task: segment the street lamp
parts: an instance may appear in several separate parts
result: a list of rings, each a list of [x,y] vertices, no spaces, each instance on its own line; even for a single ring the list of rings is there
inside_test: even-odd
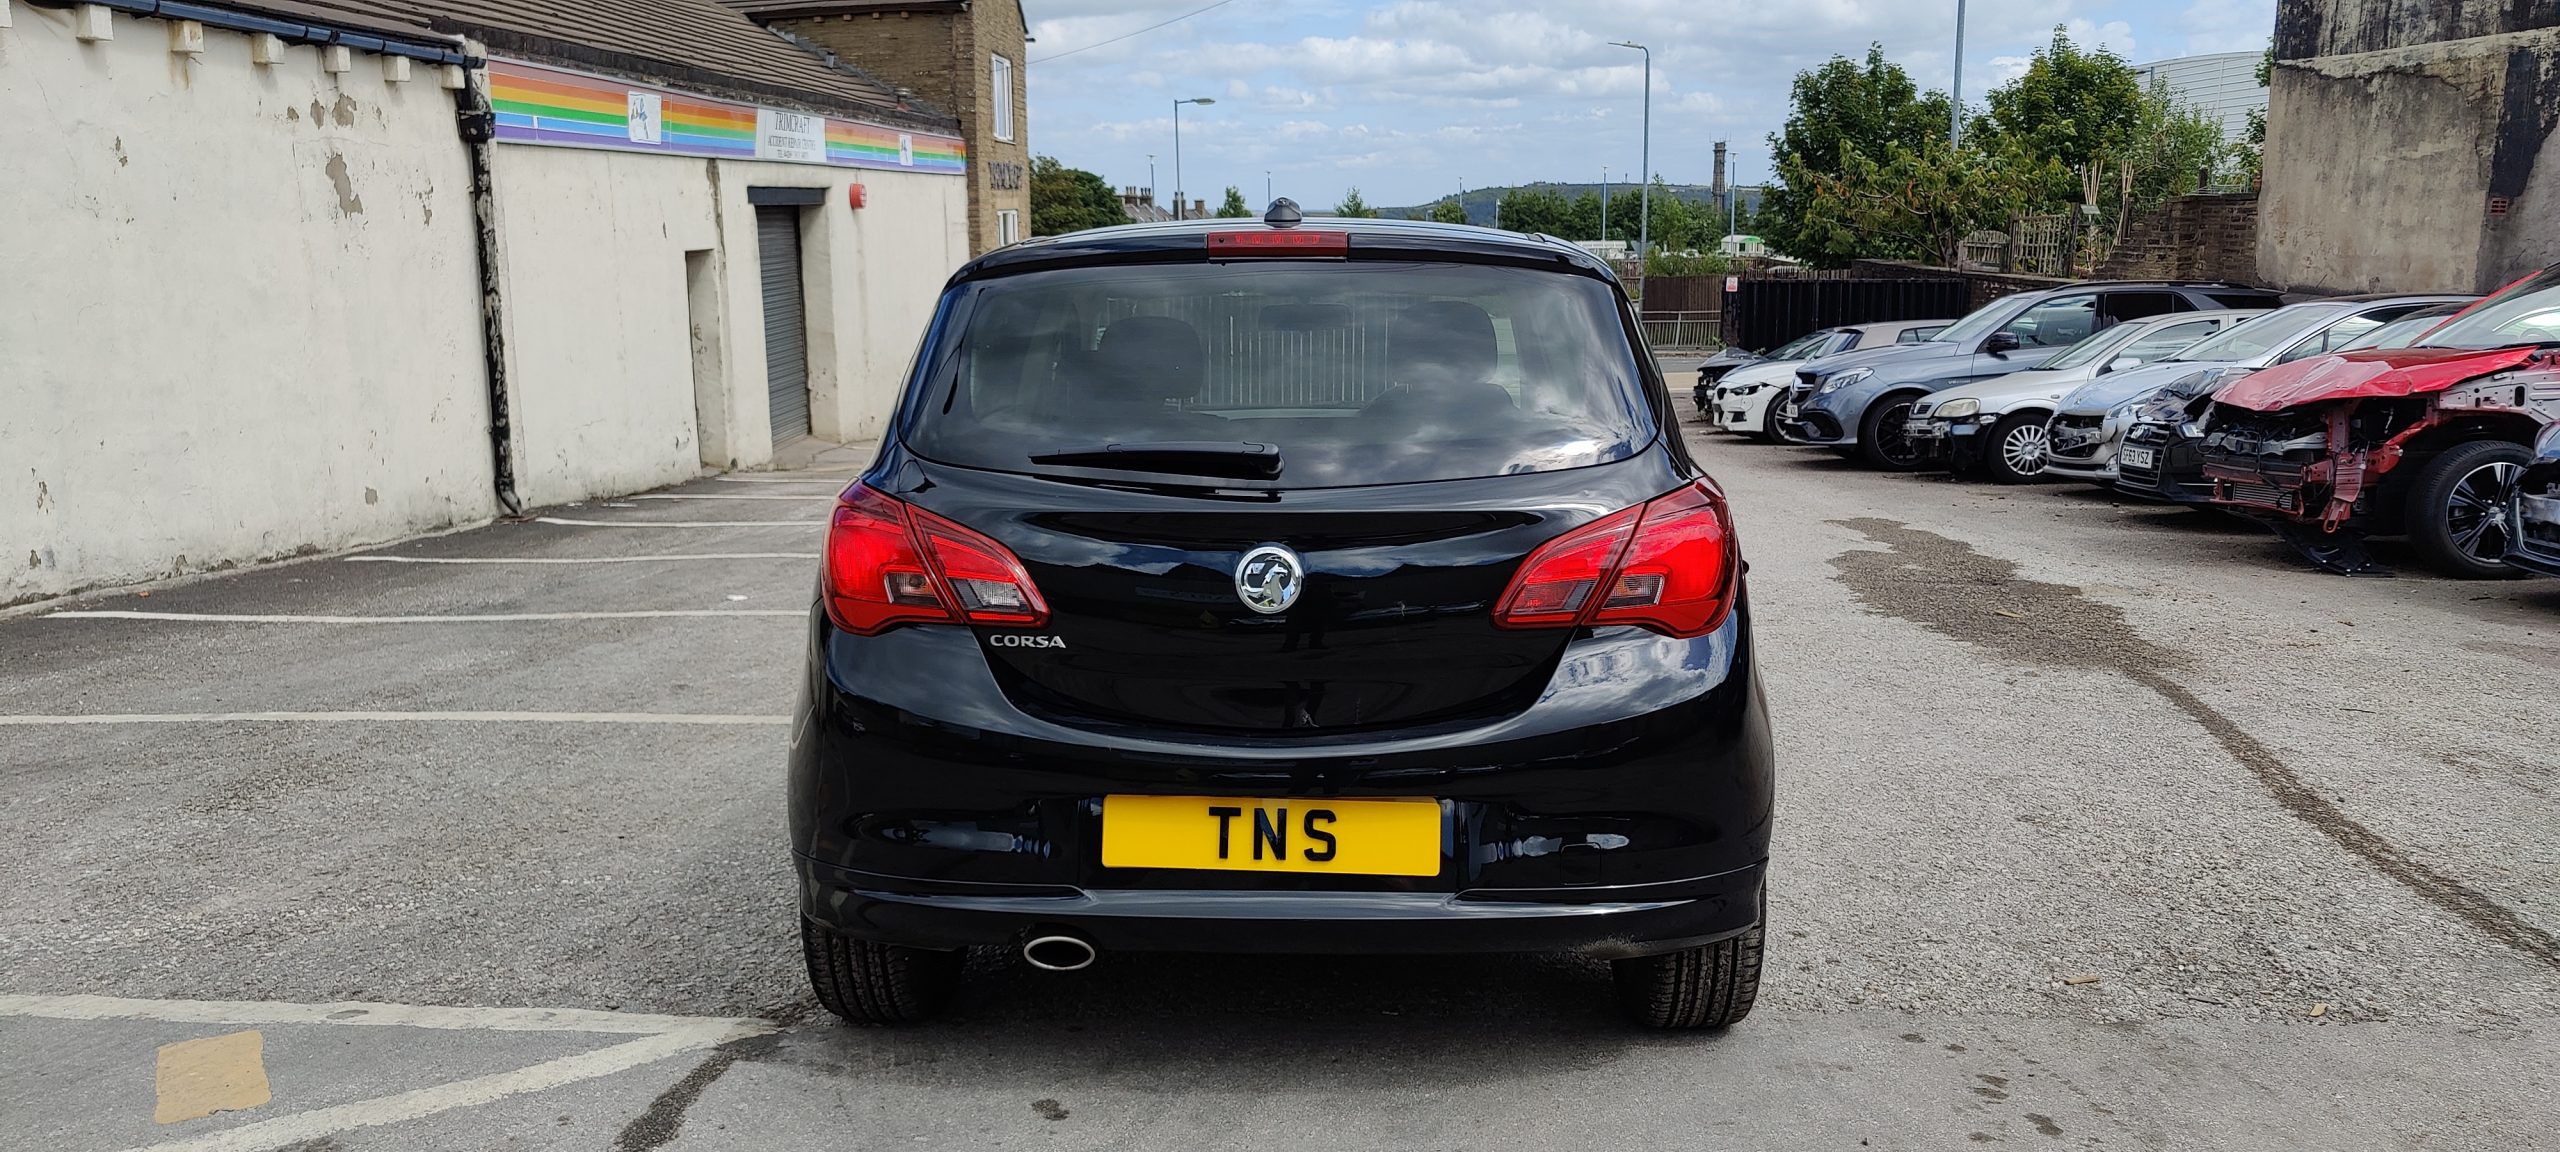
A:
[[[1266,205],[1273,201],[1273,195],[1272,174],[1270,170],[1266,170]]]
[[[1184,190],[1180,152],[1180,108],[1185,104],[1211,105],[1216,102],[1214,98],[1177,99],[1173,103],[1174,131],[1174,160],[1176,171],[1176,189],[1175,220],[1183,219],[1187,206]]]
[[[1951,147],[1961,146],[1962,133],[1962,71],[1964,44],[1965,0],[1957,0],[1956,39],[1953,81],[1951,85],[1951,124],[1950,139]]]
[[[1612,43],[1617,46],[1638,50],[1644,54],[1644,96],[1642,161],[1643,167],[1640,173],[1640,230],[1637,256],[1639,263],[1639,297],[1644,283],[1643,261],[1649,249],[1649,227],[1650,221],[1649,198],[1652,173],[1649,156],[1650,136],[1650,51],[1648,46],[1630,41]]]
[[[1609,194],[1608,168],[1604,165],[1601,169],[1601,180],[1599,210],[1599,229],[1600,253],[1603,260],[1607,260],[1607,244],[1609,236],[1607,225]]]

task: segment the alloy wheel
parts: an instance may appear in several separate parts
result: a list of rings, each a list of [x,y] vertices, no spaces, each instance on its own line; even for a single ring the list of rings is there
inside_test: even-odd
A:
[[[2025,423],[2011,430],[2001,441],[1999,448],[2005,465],[2013,472],[2022,476],[2032,476],[2041,471],[2048,453],[2049,439],[2045,426],[2039,423]]]
[[[1888,407],[1876,429],[1876,447],[1880,455],[1898,465],[1907,466],[1916,462],[1919,457],[1904,427],[1913,406],[1911,401],[1906,400]]]
[[[2498,461],[2472,469],[2454,485],[2443,511],[2452,544],[2465,554],[2485,562],[2502,561],[2510,541],[2506,495],[2521,470],[2519,465]]]

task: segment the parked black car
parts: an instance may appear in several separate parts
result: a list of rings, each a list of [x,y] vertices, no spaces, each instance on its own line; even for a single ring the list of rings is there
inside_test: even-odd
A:
[[[1202,221],[1088,231],[1001,248],[961,268],[945,290],[877,461],[842,497],[831,522],[790,758],[790,814],[809,972],[822,1005],[853,1020],[900,1023],[932,1014],[953,991],[965,946],[1012,945],[1037,967],[1078,968],[1111,949],[1339,953],[1582,950],[1613,960],[1625,1006],[1654,1027],[1723,1027],[1750,1011],[1759,976],[1774,771],[1741,563],[1725,498],[1683,446],[1668,392],[1609,268],[1572,245],[1502,232],[1391,220],[1302,222],[1284,201],[1263,221]]]
[[[2269,314],[2268,323],[2230,333],[2231,339],[2204,350],[2210,357],[2237,356],[2226,362],[2197,364],[2197,370],[2169,382],[2148,398],[2138,400],[2116,458],[2117,488],[2133,495],[2182,503],[2209,503],[2215,489],[2204,475],[2197,448],[2202,434],[2196,422],[2222,387],[2264,369],[2328,354],[2362,349],[2405,347],[2477,298],[2457,295],[2361,296],[2300,303]]]
[[[2509,537],[2506,563],[2520,570],[2560,578],[2560,421],[2543,429],[2530,460],[2523,466],[2509,496],[2509,519],[2514,528]]]
[[[2277,293],[2241,285],[2150,282],[2082,283],[1994,300],[1922,344],[1850,352],[1809,362],[1797,371],[1798,383],[1780,402],[1779,429],[1790,440],[1829,447],[1879,468],[1910,471],[1922,462],[1905,431],[1913,402],[1930,393],[1975,380],[2040,368],[2072,345],[2114,324],[2170,312],[2237,308],[2266,310],[2282,303]]]

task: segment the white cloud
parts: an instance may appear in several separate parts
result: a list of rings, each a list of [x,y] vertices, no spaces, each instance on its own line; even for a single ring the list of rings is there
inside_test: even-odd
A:
[[[2196,0],[2179,15],[2176,28],[2185,37],[2184,52],[2191,55],[2264,50],[2270,42],[2274,21],[2275,0]]]
[[[2074,43],[2083,49],[2104,48],[2130,60],[2137,59],[2138,50],[2130,24],[2120,19],[2102,24],[2087,18],[2073,18],[2066,23],[2066,31]]]

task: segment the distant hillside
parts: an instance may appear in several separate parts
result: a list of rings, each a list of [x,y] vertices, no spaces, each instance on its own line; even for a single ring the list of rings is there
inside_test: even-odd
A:
[[[1568,199],[1602,192],[1598,182],[1578,183],[1534,182],[1528,185],[1469,189],[1462,199],[1470,223],[1483,226],[1495,225],[1495,205],[1505,195],[1523,188],[1554,193]],[[1674,184],[1665,186],[1673,196],[1696,205],[1713,205],[1715,199],[1711,185]],[[1426,219],[1436,200],[1417,205],[1378,208],[1382,218]],[[1762,190],[1756,186],[1739,187],[1742,211],[1747,215],[1757,210]],[[1611,183],[1608,193],[1613,196],[1640,190],[1629,183]]]

